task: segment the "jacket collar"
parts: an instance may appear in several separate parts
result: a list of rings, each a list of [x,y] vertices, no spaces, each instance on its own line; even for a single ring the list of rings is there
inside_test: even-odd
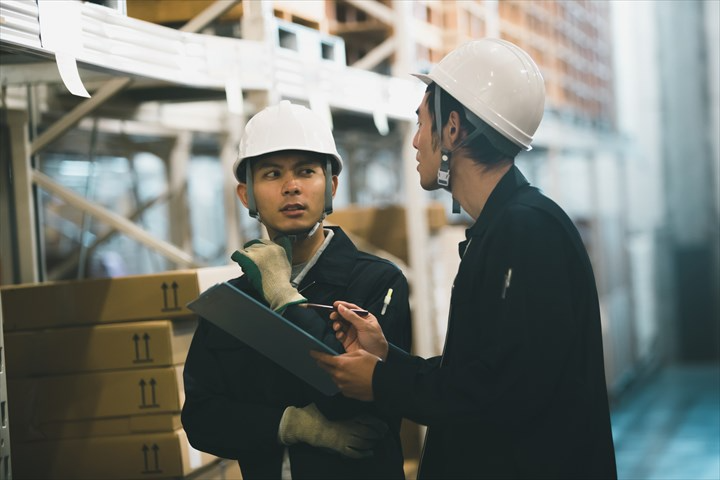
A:
[[[504,206],[518,189],[529,184],[527,180],[514,164],[500,180],[491,193],[485,205],[476,221],[470,228],[466,230],[466,241],[460,242],[460,255],[462,256],[469,240],[473,237],[482,237],[485,233],[492,222]]]
[[[298,288],[302,289],[313,282],[326,283],[342,286],[348,285],[350,280],[349,273],[353,268],[358,254],[358,250],[340,227],[334,227],[324,226],[323,228],[331,229],[334,234],[329,244],[305,277]]]

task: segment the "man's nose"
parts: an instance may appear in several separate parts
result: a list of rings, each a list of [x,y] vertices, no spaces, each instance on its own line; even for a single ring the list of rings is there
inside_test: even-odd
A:
[[[413,137],[412,144],[413,147],[417,150],[418,150],[418,140],[419,130],[418,130]]]
[[[295,195],[300,193],[300,186],[295,177],[291,177],[284,183],[283,188],[283,195]]]

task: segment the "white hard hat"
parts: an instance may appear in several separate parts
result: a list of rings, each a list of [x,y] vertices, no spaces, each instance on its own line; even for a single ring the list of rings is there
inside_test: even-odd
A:
[[[304,106],[293,104],[287,100],[282,100],[279,104],[267,107],[259,112],[248,121],[240,141],[238,156],[233,166],[233,172],[238,182],[245,183],[246,169],[242,168],[244,160],[269,153],[287,150],[296,150],[314,152],[330,155],[332,162],[332,173],[336,175],[342,170],[343,162],[337,150],[331,130],[321,116]]]
[[[544,108],[545,90],[543,78],[537,66],[527,53],[512,43],[500,39],[487,38],[463,44],[447,55],[427,74],[413,74],[427,84],[434,82],[504,137],[523,149],[530,150],[530,144],[543,116]]]

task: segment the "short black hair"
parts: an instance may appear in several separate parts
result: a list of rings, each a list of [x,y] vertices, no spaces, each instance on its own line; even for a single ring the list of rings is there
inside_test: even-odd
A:
[[[489,126],[485,133],[479,135],[462,148],[471,159],[477,163],[488,165],[494,165],[506,159],[512,160],[515,155],[509,155],[496,148],[493,143],[501,142],[510,145],[514,145]],[[460,128],[465,130],[467,136],[477,128],[467,119],[464,106],[444,89],[440,88],[441,96],[440,102],[441,106],[441,126],[446,124],[452,111],[457,112],[460,118]],[[431,126],[433,147],[438,147],[439,135],[436,128],[434,105],[436,83],[432,82],[426,87],[428,110],[432,119]],[[497,137],[491,141],[487,134]]]

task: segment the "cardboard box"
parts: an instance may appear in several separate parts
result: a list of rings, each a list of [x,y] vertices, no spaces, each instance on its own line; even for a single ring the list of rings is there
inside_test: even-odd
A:
[[[217,457],[196,450],[190,446],[183,429],[174,432],[164,433],[75,439],[22,443],[13,443],[12,471],[14,479],[69,479],[80,480],[123,479],[127,480],[183,477],[216,461]]]
[[[12,331],[142,320],[174,318],[193,315],[184,305],[196,298],[203,291],[217,283],[239,276],[242,272],[237,265],[190,270],[179,270],[158,274],[74,281],[66,281],[10,286],[1,288],[4,328],[6,332]]]
[[[59,422],[173,413],[179,413],[184,400],[182,366],[142,369],[18,379],[9,379],[7,383],[8,401],[8,410],[13,419],[12,434],[25,428],[43,431],[44,425]]]
[[[328,222],[338,225],[348,232],[358,236],[373,245],[399,258],[408,263],[407,231],[406,212],[405,207],[397,206],[391,206],[379,208],[373,207],[361,207],[353,206],[348,208],[334,211],[328,218]],[[437,231],[447,224],[446,214],[442,204],[435,202],[428,205],[427,212],[428,229],[432,232]]]
[[[144,433],[156,433],[171,432],[183,427],[179,413],[166,413],[104,418],[87,419],[72,421],[57,421],[33,423],[26,410],[17,416],[13,410],[13,426],[11,436],[12,442],[22,442],[76,438],[108,436],[117,436]]]
[[[237,460],[219,459],[217,461],[192,473],[192,474],[184,478],[187,480],[242,480],[242,474]]]
[[[184,363],[197,323],[197,318],[192,317],[173,320],[165,320],[122,323],[5,333],[6,372],[10,378],[98,371],[170,366]]]

